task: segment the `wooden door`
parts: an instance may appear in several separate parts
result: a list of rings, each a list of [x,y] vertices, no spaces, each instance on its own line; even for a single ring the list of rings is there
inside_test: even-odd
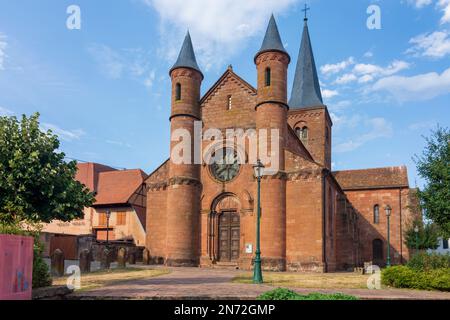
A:
[[[239,260],[240,248],[240,218],[238,212],[224,212],[220,215],[219,222],[219,261],[224,262],[230,262]]]

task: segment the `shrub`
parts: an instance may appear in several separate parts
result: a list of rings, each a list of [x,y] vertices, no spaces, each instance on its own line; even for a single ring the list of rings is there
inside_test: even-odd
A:
[[[280,288],[267,292],[258,297],[258,300],[357,300],[357,298],[353,296],[350,296],[339,293],[333,294],[327,294],[313,293],[306,295],[301,295],[293,291],[283,288]]]
[[[45,262],[42,257],[42,245],[38,242],[34,246],[33,266],[32,287],[37,288],[51,286],[52,284],[52,279],[49,270],[48,266]]]
[[[423,253],[418,253],[413,256],[408,263],[407,266],[415,270],[422,271],[434,270],[435,269],[450,268],[450,254],[442,255],[434,253],[433,254],[429,254],[425,252],[421,252]]]
[[[450,291],[450,268],[443,268],[424,271],[417,270],[406,266],[395,266],[382,270],[382,283],[385,285],[398,288],[405,288],[425,290],[431,290]]]

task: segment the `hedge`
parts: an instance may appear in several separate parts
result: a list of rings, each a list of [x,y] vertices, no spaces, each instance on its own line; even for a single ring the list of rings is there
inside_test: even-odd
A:
[[[313,293],[306,295],[301,295],[293,291],[283,288],[280,288],[267,292],[263,294],[256,299],[261,300],[358,300],[356,297],[342,294],[341,293],[331,294],[327,294]]]
[[[398,288],[405,288],[425,290],[429,290],[450,291],[450,268],[442,268],[424,271],[416,270],[406,266],[396,266],[387,268],[382,271],[382,283],[385,285]]]

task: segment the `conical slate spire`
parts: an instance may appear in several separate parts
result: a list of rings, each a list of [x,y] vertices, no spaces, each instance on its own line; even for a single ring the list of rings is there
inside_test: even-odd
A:
[[[197,63],[189,31],[188,31],[184,40],[184,42],[180,52],[177,60],[173,67],[171,68],[170,72],[177,68],[184,67],[193,69],[199,72],[203,75]]]
[[[293,87],[290,101],[289,102],[290,109],[297,109],[314,106],[323,105],[323,101],[316,67],[307,23],[307,18],[305,18],[304,26],[301,45],[297,64]]]
[[[282,52],[288,54],[285,49],[283,45],[274,16],[273,14],[272,14],[268,25],[264,40],[260,49],[256,55],[256,57],[262,53],[270,51],[277,51]]]

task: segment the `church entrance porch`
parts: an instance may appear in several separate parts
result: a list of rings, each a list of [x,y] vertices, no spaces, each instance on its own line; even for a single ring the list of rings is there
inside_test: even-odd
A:
[[[237,262],[239,258],[240,254],[240,219],[239,214],[235,211],[225,211],[220,214],[219,219],[219,257],[218,262]]]

